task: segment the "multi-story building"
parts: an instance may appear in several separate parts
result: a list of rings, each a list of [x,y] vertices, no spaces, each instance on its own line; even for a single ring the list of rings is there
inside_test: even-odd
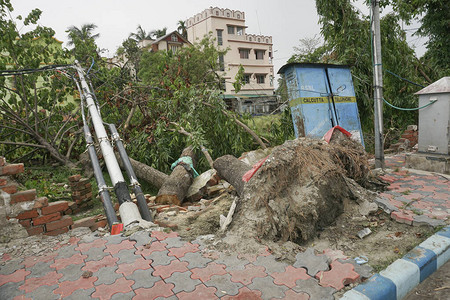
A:
[[[237,10],[224,9],[216,7],[211,7],[190,18],[186,21],[188,40],[192,43],[203,38],[207,34],[212,33],[216,39],[217,44],[219,49],[228,49],[227,53],[223,56],[219,57],[219,63],[225,79],[225,85],[224,97],[227,99],[237,99],[237,105],[253,105],[254,102],[265,102],[274,100],[274,71],[272,62],[273,50],[272,37],[263,35],[248,34],[245,22],[245,13]],[[244,78],[245,84],[237,94],[232,84],[241,65],[244,67]],[[254,108],[247,109],[242,107],[237,110],[244,111],[256,112]],[[269,108],[264,106],[260,112],[266,112]]]

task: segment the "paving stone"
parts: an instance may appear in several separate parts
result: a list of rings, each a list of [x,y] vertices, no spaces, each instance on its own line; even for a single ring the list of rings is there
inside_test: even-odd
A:
[[[85,290],[94,288],[94,282],[99,278],[95,277],[93,277],[85,278],[81,277],[75,281],[65,281],[60,283],[58,288],[53,291],[53,293],[57,295],[61,295],[61,299],[62,298],[72,295],[75,291],[80,290]]]
[[[287,266],[284,272],[275,272],[270,275],[274,278],[274,283],[278,285],[284,285],[290,288],[292,288],[296,285],[296,281],[300,279],[305,280],[306,280],[313,278],[306,273],[306,269],[302,268],[296,268],[292,266]]]
[[[65,300],[76,300],[85,299],[89,299],[91,298],[91,294],[95,291],[95,288],[92,288],[88,289],[79,289],[75,291],[70,295],[62,299]]]
[[[154,238],[150,237],[150,233],[146,231],[138,231],[129,237],[130,240],[136,242],[135,247],[138,247],[146,245],[152,243],[150,242],[157,240]]]
[[[142,256],[138,254],[138,255],[135,254],[136,250],[134,247],[133,249],[129,249],[121,250],[117,253],[112,255],[114,257],[120,258],[118,259],[120,260],[116,263],[119,264],[128,263],[132,263],[138,259],[143,259],[143,257]]]
[[[326,287],[332,287],[336,289],[336,290],[340,290],[344,288],[344,286],[356,282],[360,279],[360,275],[354,271],[353,265],[349,264],[343,264],[338,261],[331,262],[331,271],[321,271],[316,274],[316,278],[319,279],[319,285]]]
[[[152,261],[151,260],[147,260],[141,257],[137,259],[134,262],[130,263],[119,264],[118,266],[119,266],[116,272],[121,273],[125,276],[131,275],[134,271],[138,269],[145,270],[152,270],[151,266],[150,265]]]
[[[169,251],[169,256],[174,256],[178,258],[178,259],[182,257],[187,253],[192,253],[200,251],[197,244],[192,244],[188,242],[187,242],[181,247],[176,247],[168,249]]]
[[[244,285],[238,282],[232,282],[231,279],[231,275],[229,274],[226,274],[222,275],[216,275],[212,276],[210,280],[203,283],[208,287],[210,286],[214,287],[217,289],[216,294],[219,298],[225,295],[237,295],[240,288],[244,286]]]
[[[226,300],[252,300],[258,300],[262,299],[261,295],[263,294],[259,291],[257,290],[251,290],[247,287],[245,286],[241,288],[240,287],[238,294],[233,296],[227,295],[221,298],[221,299]]]
[[[54,285],[50,286],[46,285],[42,285],[36,289],[32,292],[24,295],[27,297],[34,300],[53,300],[51,299],[57,300],[61,298],[59,296],[54,294],[53,292],[58,286],[59,285]]]
[[[275,257],[272,255],[268,255],[270,256],[258,256],[255,262],[253,262],[253,265],[265,267],[266,271],[266,273],[270,274],[276,272],[283,272],[288,265],[288,264],[281,262],[276,261]]]
[[[84,243],[79,243],[77,248],[76,246],[75,249],[76,250],[77,250],[81,252],[83,254],[92,248],[101,248],[102,250],[106,248],[105,243],[106,245],[106,240],[97,238],[97,239],[94,240],[90,242]]]
[[[151,237],[153,237],[160,241],[162,241],[166,239],[166,238],[177,237],[179,236],[178,233],[174,232],[167,233],[162,231],[152,231],[151,233]]]
[[[182,242],[181,237],[172,237],[164,239],[164,243],[168,244],[167,245],[166,247],[167,249],[177,247],[175,248],[180,248],[180,247],[189,242],[183,241]]]
[[[19,288],[23,283],[22,281],[16,282],[4,282],[0,281],[0,299],[12,299],[17,296],[26,294],[23,290],[19,290]]]
[[[49,266],[56,269],[56,270],[60,270],[72,264],[84,264],[84,259],[88,257],[85,255],[78,254],[74,254],[74,255],[68,258],[65,258],[55,259],[54,263],[53,263]]]
[[[109,254],[113,255],[117,253],[122,250],[131,249],[135,249],[134,245],[136,241],[124,240],[123,241],[117,244],[113,243],[107,243],[104,252],[111,253]]]
[[[118,258],[115,258],[109,255],[108,255],[97,261],[89,261],[84,264],[86,265],[82,267],[82,270],[85,271],[97,272],[100,268],[105,267],[111,266],[115,266],[117,261],[118,261]]]
[[[83,252],[83,254],[87,256],[87,258],[85,258],[85,262],[92,261],[96,261],[100,260],[104,257],[106,256],[110,256],[109,253],[105,253],[104,250],[107,247],[103,247],[95,248],[93,247],[88,250]]]
[[[322,287],[319,285],[317,280],[310,278],[312,279],[304,280],[298,280],[296,286],[292,288],[294,291],[299,292],[303,292],[307,293],[310,297],[310,300],[333,300],[335,299],[333,295],[336,291],[334,288],[328,287]]]
[[[315,255],[313,248],[307,248],[305,252],[296,254],[296,261],[293,266],[297,268],[303,267],[307,269],[307,273],[311,276],[315,276],[319,271],[324,271],[329,269],[328,259],[325,255],[319,256]]]
[[[265,272],[265,268],[261,266],[256,266],[249,264],[250,265],[246,265],[244,270],[237,270],[231,271],[229,272],[232,277],[231,280],[234,282],[239,282],[245,285],[247,285],[251,283],[254,278],[259,277],[266,277],[267,275]]]
[[[31,272],[24,269],[19,269],[12,273],[5,275],[0,275],[0,286],[8,282],[19,282],[24,281],[26,276],[28,276]]]
[[[111,235],[107,237],[104,237],[105,241],[106,239],[106,244],[109,245],[116,244],[120,244],[122,241],[127,240],[128,240],[128,237],[123,236],[119,234],[120,235]]]
[[[49,286],[53,285],[58,284],[58,281],[63,275],[56,272],[57,271],[53,271],[48,273],[41,277],[39,277],[27,278],[24,283],[19,289],[24,290],[26,294],[27,293],[31,293],[32,292],[36,289],[43,285],[47,285]]]
[[[429,217],[425,215],[415,215],[413,218],[413,226],[417,226],[428,225],[433,227],[444,226],[446,223],[442,220],[438,219],[434,219]]]
[[[191,292],[194,291],[194,290],[197,285],[202,283],[200,280],[196,279],[191,276],[193,274],[189,271],[185,271],[187,272],[175,272],[169,277],[163,280],[167,283],[172,283],[175,287],[171,290],[176,294],[183,291],[187,292]]]
[[[394,211],[398,211],[398,208],[391,204],[389,199],[377,197],[374,200],[375,203],[387,213],[390,213]]]
[[[205,268],[197,268],[191,269],[193,279],[199,279],[203,282],[210,280],[211,276],[218,275],[223,275],[227,273],[225,270],[225,265],[218,264],[214,262],[210,262]]]
[[[124,276],[123,275],[115,272],[118,268],[118,266],[108,266],[110,267],[105,267],[101,268],[96,272],[91,275],[98,278],[98,280],[94,282],[94,285],[97,286],[103,284],[111,284],[115,282],[115,281],[120,278]]]
[[[173,295],[169,297],[158,297],[154,300],[179,300],[179,298],[175,295]],[[197,300],[199,300],[198,298]]]
[[[289,288],[283,285],[275,285],[273,281],[272,277],[268,276],[266,277],[253,279],[252,283],[246,286],[252,290],[258,290],[262,292],[262,298],[265,299],[280,298],[285,296],[284,292],[288,290]]]
[[[140,288],[149,288],[153,287],[155,283],[161,280],[161,277],[152,275],[153,271],[153,269],[142,270],[138,269],[139,270],[135,270],[131,275],[126,276],[127,279],[132,280],[135,282],[132,286],[133,290]]]
[[[0,275],[7,275],[12,273],[24,267],[22,264],[23,260],[21,259],[14,259],[7,261],[4,265],[0,265]]]
[[[177,260],[177,258],[173,256],[168,256],[169,251],[167,250],[163,251],[155,251],[145,257],[146,260],[152,260],[152,266],[156,266],[167,265],[171,263],[172,261]]]
[[[306,300],[310,299],[310,296],[306,293],[302,292],[298,293],[292,290],[289,290],[285,292],[285,297],[280,299],[283,300]]]
[[[197,252],[193,253],[186,253],[182,258],[181,256],[180,261],[185,261],[189,263],[188,267],[189,269],[198,268],[202,268],[206,267],[207,264],[212,261],[211,259],[203,257],[201,253],[200,252]],[[171,258],[175,259],[175,258],[171,256]]]
[[[220,257],[214,261],[216,262],[216,263],[225,265],[228,272],[235,270],[244,270],[246,265],[250,264],[251,263],[247,260],[239,259],[236,254],[228,254],[220,253]]]
[[[156,282],[154,286],[151,288],[141,288],[134,290],[134,291],[136,295],[133,299],[134,300],[144,300],[153,299],[157,297],[169,297],[173,295],[174,294],[172,290],[173,287],[174,289],[174,285],[170,283],[166,283],[162,280],[161,280],[157,282]]]
[[[113,294],[113,296],[109,299],[114,300],[120,300],[131,299],[136,295],[132,290],[131,292],[125,293],[119,293]]]
[[[215,295],[216,289],[213,287],[207,287],[203,285],[198,285],[193,292],[181,292],[177,294],[178,299],[183,300],[188,300],[207,299],[212,299],[216,298]]]
[[[67,258],[71,257],[76,254],[82,254],[79,252],[81,251],[74,249],[79,247],[78,246],[77,244],[73,244],[75,245],[67,246],[63,247],[59,249],[56,259]]]
[[[173,260],[175,261],[171,261],[169,265],[167,265],[153,266],[155,270],[153,274],[155,276],[160,276],[164,279],[168,278],[169,277],[175,272],[183,272],[188,271],[187,267],[188,263],[186,262],[182,262],[178,260]]]
[[[114,294],[121,293],[125,294],[126,293],[132,292],[131,286],[134,284],[134,280],[127,280],[126,278],[122,277],[118,279],[111,285],[104,284],[97,286],[95,291],[92,295],[93,298],[97,297],[101,299],[111,299],[111,298]]]
[[[163,242],[157,241],[155,241],[150,244],[146,246],[144,246],[138,247],[135,253],[136,254],[141,255],[145,258],[146,258],[154,252],[157,251],[162,251],[167,250],[166,248],[167,244]]]
[[[83,264],[76,264],[78,265],[72,264],[63,269],[58,270],[58,273],[60,273],[64,275],[60,278],[60,282],[67,281],[74,281],[80,278],[82,275],[84,271],[82,270]]]
[[[55,268],[50,267],[51,262],[37,262],[33,267],[26,269],[32,273],[28,275],[27,278],[36,277],[40,277],[50,272],[55,271]]]
[[[90,243],[96,240],[102,240],[102,238],[96,235],[98,234],[95,233],[89,233],[91,234],[83,235],[81,238],[79,242],[80,243]],[[105,241],[106,243],[106,240]]]
[[[362,264],[362,265],[355,263],[357,262],[353,259],[349,259],[345,260],[339,259],[338,261],[341,263],[349,263],[353,265],[354,267],[354,271],[358,273],[360,275],[361,279],[365,279],[370,278],[373,274],[373,268],[367,264]]]
[[[51,253],[40,256],[34,256],[26,257],[22,263],[25,267],[25,268],[29,268],[33,266],[38,262],[45,262],[54,261],[54,260],[57,255],[57,253]]]

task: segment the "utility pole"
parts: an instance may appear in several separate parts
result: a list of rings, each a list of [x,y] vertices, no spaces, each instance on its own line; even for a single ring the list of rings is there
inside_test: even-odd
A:
[[[374,83],[374,107],[375,145],[375,168],[384,168],[384,156],[383,133],[383,87],[382,68],[381,45],[380,22],[380,17],[379,0],[372,0],[372,13],[373,17],[372,22],[373,40],[372,38],[373,46],[373,59],[374,63],[373,67]]]

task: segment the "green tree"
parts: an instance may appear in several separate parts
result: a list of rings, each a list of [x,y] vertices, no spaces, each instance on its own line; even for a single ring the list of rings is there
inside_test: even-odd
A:
[[[152,36],[152,34],[151,33],[147,33],[142,27],[141,25],[138,25],[135,33],[131,33],[129,37],[137,41],[138,42],[144,40],[150,40]]]
[[[164,28],[151,31],[150,34],[151,37],[156,38],[156,39],[166,35],[167,33],[167,27],[164,27]]]
[[[185,21],[179,20],[177,24],[178,25],[177,29],[180,34],[181,35],[186,39],[188,38],[186,25]]]
[[[83,67],[88,68],[91,64],[93,60],[97,62],[101,60],[100,51],[97,46],[95,40],[100,36],[98,33],[94,35],[94,30],[98,27],[92,23],[87,23],[89,24],[84,24],[79,28],[75,26],[70,26],[66,31],[68,35],[69,40],[68,45],[73,46],[72,53],[74,56],[80,63]]]

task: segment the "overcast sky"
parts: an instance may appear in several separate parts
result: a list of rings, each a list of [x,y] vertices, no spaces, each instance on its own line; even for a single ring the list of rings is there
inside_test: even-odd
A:
[[[40,8],[43,12],[39,23],[52,28],[56,31],[55,38],[67,43],[67,34],[65,30],[70,26],[74,25],[78,27],[86,23],[95,23],[98,27],[96,33],[100,33],[100,37],[97,41],[99,47],[109,50],[104,55],[111,57],[123,40],[127,38],[131,32],[135,32],[139,23],[147,32],[165,27],[170,31],[176,30],[178,20],[185,20],[211,6],[236,10],[245,11],[246,17],[247,33],[251,33],[269,35],[273,37],[274,59],[275,73],[280,68],[293,53],[293,47],[298,46],[300,38],[320,36],[320,29],[314,0],[221,0],[168,0],[164,1],[140,0],[77,0],[73,1],[63,0],[11,0],[15,10],[13,16],[19,15],[26,16],[33,8]],[[417,46],[419,56],[424,53],[423,40],[413,37],[411,42]],[[368,10],[362,0],[358,0],[356,4],[363,13],[367,14]]]

